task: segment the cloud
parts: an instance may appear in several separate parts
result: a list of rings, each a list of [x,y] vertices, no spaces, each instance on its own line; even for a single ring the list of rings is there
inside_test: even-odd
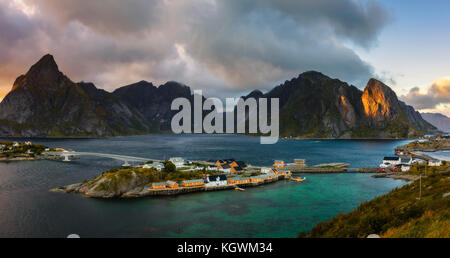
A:
[[[446,105],[450,104],[450,77],[438,78],[440,79],[435,80],[425,93],[422,93],[418,87],[412,88],[407,95],[399,97],[403,100],[417,109],[435,109],[439,106]]]
[[[350,48],[348,43],[368,49],[376,45],[378,35],[390,20],[389,12],[377,1],[333,0],[295,1],[280,0],[276,1],[262,0],[193,0],[189,1],[167,0],[119,0],[97,1],[61,0],[14,0],[14,6],[11,1],[0,0],[0,64],[9,68],[0,72],[0,87],[8,82],[10,88],[11,82],[41,56],[47,53],[54,55],[61,69],[75,81],[91,81],[108,90],[143,79],[160,84],[170,80],[179,81],[210,94],[238,94],[253,88],[268,89],[281,82],[307,70],[317,70],[334,77],[362,86],[373,74],[373,67],[364,61]]]

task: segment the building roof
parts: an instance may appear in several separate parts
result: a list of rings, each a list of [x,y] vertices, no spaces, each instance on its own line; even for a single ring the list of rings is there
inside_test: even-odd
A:
[[[251,178],[255,179],[259,179],[260,177],[260,179],[264,179],[268,176],[266,175],[260,175],[256,176],[252,176]]]
[[[384,160],[388,160],[397,161],[401,158],[397,157],[384,157],[383,161]]]
[[[165,186],[166,184],[166,182],[155,182],[153,183],[152,184],[152,185],[157,186]]]
[[[207,167],[214,167],[214,168],[218,166],[214,165],[210,165]]]
[[[245,162],[243,161],[236,161],[236,164],[240,167],[246,167],[247,166]]]
[[[401,162],[404,163],[408,163],[413,159],[411,158],[401,158]]]
[[[227,179],[225,175],[215,175],[211,176],[208,176],[208,178],[209,182],[213,182],[218,180],[216,179],[219,178],[219,181],[226,181]]]
[[[239,166],[234,168],[236,172],[237,171],[243,171],[243,168]]]
[[[203,184],[204,180],[202,179],[195,179],[193,180],[185,180],[182,182],[187,183],[198,183],[202,182]]]
[[[178,184],[176,182],[172,181],[167,181],[166,183],[170,185]]]
[[[231,179],[231,180],[236,181],[248,180],[251,178],[247,177],[234,177],[232,178]]]
[[[232,167],[228,164],[224,164],[220,166],[224,169],[228,169]]]

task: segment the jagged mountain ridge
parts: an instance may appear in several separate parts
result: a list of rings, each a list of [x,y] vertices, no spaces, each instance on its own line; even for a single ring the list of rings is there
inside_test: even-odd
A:
[[[94,84],[82,82],[76,84],[60,72],[56,63],[51,55],[46,55],[24,75],[18,77],[11,91],[0,104],[0,136],[35,137],[102,137],[159,132],[170,132],[170,120],[176,112],[169,109],[174,98],[183,97],[193,101],[193,96],[188,86],[175,82],[169,82],[158,87],[149,82],[143,81],[118,88],[112,93],[96,88]],[[253,97],[280,98],[280,130],[282,136],[340,138],[379,138],[414,137],[437,129],[424,120],[413,108],[398,100],[397,96],[389,87],[374,79],[370,80],[364,91],[339,80],[330,78],[318,72],[307,72],[278,86],[265,94],[258,90],[252,92],[244,98]]]
[[[244,98],[251,97],[280,98],[280,135],[287,137],[348,138],[398,138],[417,137],[425,132],[436,131],[435,127],[426,122],[413,108],[398,100],[397,95],[386,85],[375,79],[370,79],[364,91],[337,79],[333,79],[318,72],[310,71],[303,74],[276,87],[265,94],[255,90]]]
[[[168,82],[158,87],[154,86],[152,83],[145,81],[139,81],[141,82],[121,87],[115,90],[113,94],[124,101],[128,105],[139,111],[152,125],[153,131],[170,131],[170,123],[172,118],[178,111],[171,111],[171,104],[174,99],[181,97],[189,99],[192,103],[193,97],[191,93],[191,89],[187,86],[174,81]]]
[[[73,82],[59,70],[53,56],[45,55],[24,75],[18,77],[12,89],[0,104],[0,135],[10,137],[102,137],[145,133],[149,130],[149,126],[139,113],[125,105],[120,99],[105,91],[98,90],[93,84],[77,84]]]

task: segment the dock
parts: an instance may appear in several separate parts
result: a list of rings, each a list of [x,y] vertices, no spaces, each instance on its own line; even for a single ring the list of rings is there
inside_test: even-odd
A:
[[[171,188],[157,189],[153,189],[150,187],[146,187],[141,191],[134,192],[132,191],[125,194],[120,197],[124,198],[131,198],[149,196],[166,196],[184,194],[198,192],[214,191],[229,190],[233,190],[237,187],[243,188],[247,188],[254,187],[266,184],[274,183],[281,180],[285,179],[289,179],[291,175],[286,176],[280,175],[275,178],[265,180],[261,182],[240,184],[231,184],[220,186],[203,186],[183,187]]]

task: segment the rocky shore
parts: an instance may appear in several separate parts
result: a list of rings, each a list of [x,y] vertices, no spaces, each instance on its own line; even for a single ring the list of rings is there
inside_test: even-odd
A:
[[[419,177],[414,175],[403,174],[395,173],[378,173],[373,175],[372,176],[372,177],[377,178],[389,178],[402,180],[409,181],[414,181],[419,179]]]
[[[154,171],[140,170],[137,169],[130,172],[125,173],[121,171],[117,172],[106,172],[96,178],[79,183],[74,184],[51,189],[52,192],[75,193],[81,194],[88,197],[97,198],[136,198],[150,196],[159,196],[176,195],[197,192],[229,190],[239,187],[244,188],[253,187],[265,184],[273,183],[286,178],[285,176],[279,175],[275,178],[265,180],[261,182],[240,184],[233,184],[221,186],[204,186],[182,187],[181,186],[173,188],[155,189],[152,186],[152,180]]]

